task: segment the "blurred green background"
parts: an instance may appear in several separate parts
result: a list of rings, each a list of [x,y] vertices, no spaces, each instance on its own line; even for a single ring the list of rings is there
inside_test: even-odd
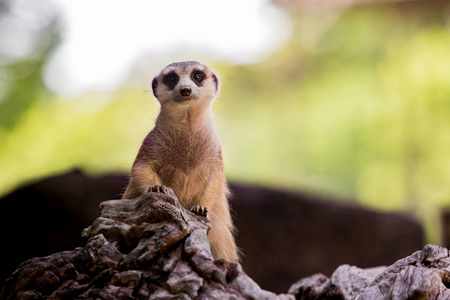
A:
[[[278,1],[274,4],[286,13],[291,29],[289,38],[278,46],[270,56],[251,64],[231,64],[208,55],[208,64],[218,73],[221,80],[221,93],[212,107],[222,143],[227,177],[229,181],[250,183],[293,190],[302,190],[384,211],[404,212],[417,218],[425,227],[429,242],[440,243],[440,211],[450,204],[450,7],[449,1],[373,1],[356,4],[310,7],[307,1]],[[88,173],[128,172],[143,138],[152,127],[158,111],[158,105],[150,90],[151,75],[144,79],[149,85],[143,88],[133,82],[147,62],[159,64],[151,53],[133,66],[121,84],[109,91],[91,90],[70,98],[51,91],[44,83],[44,73],[48,61],[65,39],[60,29],[63,18],[53,6],[39,8],[40,21],[26,30],[10,25],[24,18],[11,9],[12,2],[1,0],[0,5],[0,151],[0,194],[4,195],[24,183],[78,167]],[[28,40],[31,36],[34,40],[23,54],[15,43],[16,39]]]

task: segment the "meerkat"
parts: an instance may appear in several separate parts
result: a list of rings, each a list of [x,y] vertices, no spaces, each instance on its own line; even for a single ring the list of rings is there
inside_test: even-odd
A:
[[[225,177],[220,142],[216,133],[211,112],[211,104],[217,94],[219,85],[217,76],[208,68],[204,65],[194,61],[172,63],[166,67],[152,80],[152,89],[154,95],[160,103],[160,111],[155,122],[155,126],[145,138],[132,166],[129,182],[122,199],[131,199],[139,196],[149,191],[166,193],[166,187],[171,187],[183,207],[199,215],[207,216],[210,222],[211,228],[208,235],[212,253],[215,259],[224,258],[230,261],[238,261],[239,257],[234,238],[235,229],[232,222],[228,200],[229,192]]]

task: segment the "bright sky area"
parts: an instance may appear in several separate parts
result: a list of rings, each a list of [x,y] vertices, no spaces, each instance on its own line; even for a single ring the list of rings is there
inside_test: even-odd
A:
[[[221,1],[199,0],[189,1],[181,0],[159,1],[129,0],[94,0],[88,1],[52,0],[62,16],[62,42],[49,63],[46,73],[46,83],[54,91],[63,95],[73,95],[91,89],[109,89],[120,84],[129,69],[138,62],[139,56],[150,55],[155,58],[154,64],[148,67],[156,70],[173,61],[184,60],[220,61],[232,64],[246,64],[260,61],[275,51],[286,40],[290,33],[289,18],[285,13],[266,0],[233,0]]]

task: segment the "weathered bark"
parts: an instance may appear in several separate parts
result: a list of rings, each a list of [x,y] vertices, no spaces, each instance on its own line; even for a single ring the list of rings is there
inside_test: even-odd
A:
[[[418,222],[403,215],[370,211],[361,207],[345,204],[330,196],[324,197],[299,191],[294,192],[240,184],[230,184],[233,196],[230,200],[234,217],[234,222],[238,230],[236,237],[237,244],[243,251],[244,255],[241,263],[246,273],[264,289],[283,294],[297,280],[318,272],[329,275],[342,263],[363,267],[386,265],[423,247],[424,243],[423,229]],[[81,238],[80,232],[92,224],[97,217],[99,204],[106,199],[113,199],[122,193],[128,179],[125,175],[110,175],[95,177],[90,177],[80,172],[75,171],[43,179],[22,187],[0,199],[0,227],[8,229],[2,231],[2,257],[8,257],[2,260],[0,271],[0,291],[5,281],[21,262],[34,257],[41,257],[65,250],[71,250],[84,245],[86,241]]]
[[[317,274],[299,281],[291,286],[289,293],[294,294],[297,299],[354,299],[358,300],[401,299],[450,299],[450,292],[448,288],[450,281],[450,264],[449,251],[445,248],[433,245],[426,245],[422,250],[414,253],[410,256],[399,260],[391,266],[371,269],[362,269],[346,265],[340,266],[329,278],[321,274]]]
[[[101,203],[101,215],[81,234],[88,239],[86,246],[44,257],[31,259],[21,264],[6,282],[0,295],[0,299],[93,299],[195,299],[294,299],[293,295],[279,295],[263,290],[250,278],[244,273],[240,265],[223,260],[213,260],[207,237],[209,226],[207,219],[193,214],[182,207],[170,189],[168,195],[153,193],[149,193],[132,200],[112,200]]]
[[[100,203],[101,215],[81,234],[87,239],[86,246],[44,257],[33,258],[22,263],[6,282],[0,294],[0,299],[357,299],[450,299],[450,293],[447,288],[450,284],[450,261],[448,249],[428,244],[424,248],[386,268],[362,269],[344,264],[337,268],[330,278],[320,274],[305,278],[292,285],[289,294],[278,295],[261,289],[243,270],[240,264],[221,260],[213,260],[207,237],[209,221],[186,210],[180,205],[170,188],[168,194],[149,193],[132,200],[113,200]]]

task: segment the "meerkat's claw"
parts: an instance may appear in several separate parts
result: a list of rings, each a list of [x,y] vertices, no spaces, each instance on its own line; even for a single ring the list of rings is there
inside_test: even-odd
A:
[[[205,217],[207,217],[208,213],[208,211],[207,207],[205,207],[197,205],[192,208],[191,207],[191,212],[192,212],[198,215]]]
[[[148,192],[153,192],[158,193],[167,194],[167,187],[164,185],[153,185],[155,186],[151,186],[148,188]]]

